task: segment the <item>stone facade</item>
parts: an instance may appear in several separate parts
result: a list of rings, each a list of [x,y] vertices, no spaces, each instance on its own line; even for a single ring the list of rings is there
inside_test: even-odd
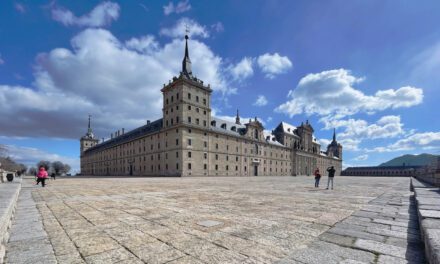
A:
[[[111,139],[101,143],[95,138],[90,127],[90,120],[87,134],[80,139],[81,152],[81,175],[122,175],[145,176],[210,176],[311,175],[317,167],[323,173],[330,166],[334,166],[338,175],[341,171],[342,163],[342,146],[336,142],[335,133],[332,142],[325,152],[321,151],[320,145],[314,136],[312,126],[307,122],[295,127],[283,122],[271,133],[265,132],[262,124],[256,118],[242,124],[237,110],[236,122],[230,122],[211,116],[211,87],[193,76],[189,56],[188,45],[186,42],[185,55],[182,64],[182,71],[178,77],[174,77],[170,83],[162,88],[163,100],[163,118],[128,132],[116,133]]]

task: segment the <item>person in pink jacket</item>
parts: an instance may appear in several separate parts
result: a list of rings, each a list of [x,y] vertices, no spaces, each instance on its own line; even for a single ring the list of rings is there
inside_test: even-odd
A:
[[[45,187],[45,181],[47,177],[48,179],[48,174],[44,167],[42,167],[44,166],[40,167],[39,172],[37,174],[37,184],[36,182],[37,186],[39,182],[42,182],[42,187]]]

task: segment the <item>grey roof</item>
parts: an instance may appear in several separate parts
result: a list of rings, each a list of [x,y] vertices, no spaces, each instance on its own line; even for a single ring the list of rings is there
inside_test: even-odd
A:
[[[234,122],[227,121],[216,117],[212,117],[210,126],[211,130],[221,133],[224,133],[236,136],[242,136],[245,132],[246,126],[242,124],[237,124]],[[215,126],[211,125],[214,120],[215,122]],[[235,132],[234,130],[235,127]]]
[[[163,124],[163,119],[159,119],[150,123],[135,129],[125,133],[112,139],[108,140],[96,145],[93,147],[85,151],[86,152],[92,152],[111,147],[127,142],[144,135],[147,135],[160,130],[162,128]]]

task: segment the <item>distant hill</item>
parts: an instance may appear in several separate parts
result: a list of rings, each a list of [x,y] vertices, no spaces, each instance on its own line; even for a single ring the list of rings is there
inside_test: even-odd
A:
[[[398,157],[397,157],[379,165],[380,166],[402,166],[404,162],[406,166],[410,166],[410,165],[414,166],[418,166],[429,165],[432,161],[438,157],[438,155],[426,154],[425,152],[424,154],[414,155],[409,154]]]

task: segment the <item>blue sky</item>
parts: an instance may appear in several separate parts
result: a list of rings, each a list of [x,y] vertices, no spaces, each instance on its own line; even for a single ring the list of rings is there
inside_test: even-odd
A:
[[[440,153],[440,135],[438,111],[440,76],[440,1],[191,1],[1,1],[0,7],[0,144],[7,145],[10,155],[22,162],[32,164],[41,159],[60,160],[70,163],[77,170],[79,166],[79,139],[86,131],[88,113],[93,114],[93,128],[99,138],[108,138],[111,133],[123,127],[127,130],[161,117],[161,86],[179,73],[183,52],[185,23],[190,27],[190,54],[195,75],[211,85],[214,90],[213,107],[216,116],[232,119],[238,107],[243,118],[259,117],[267,130],[272,130],[281,120],[297,126],[304,120],[311,122],[323,146],[327,145],[334,127],[344,148],[344,165],[375,165],[404,153]]]

